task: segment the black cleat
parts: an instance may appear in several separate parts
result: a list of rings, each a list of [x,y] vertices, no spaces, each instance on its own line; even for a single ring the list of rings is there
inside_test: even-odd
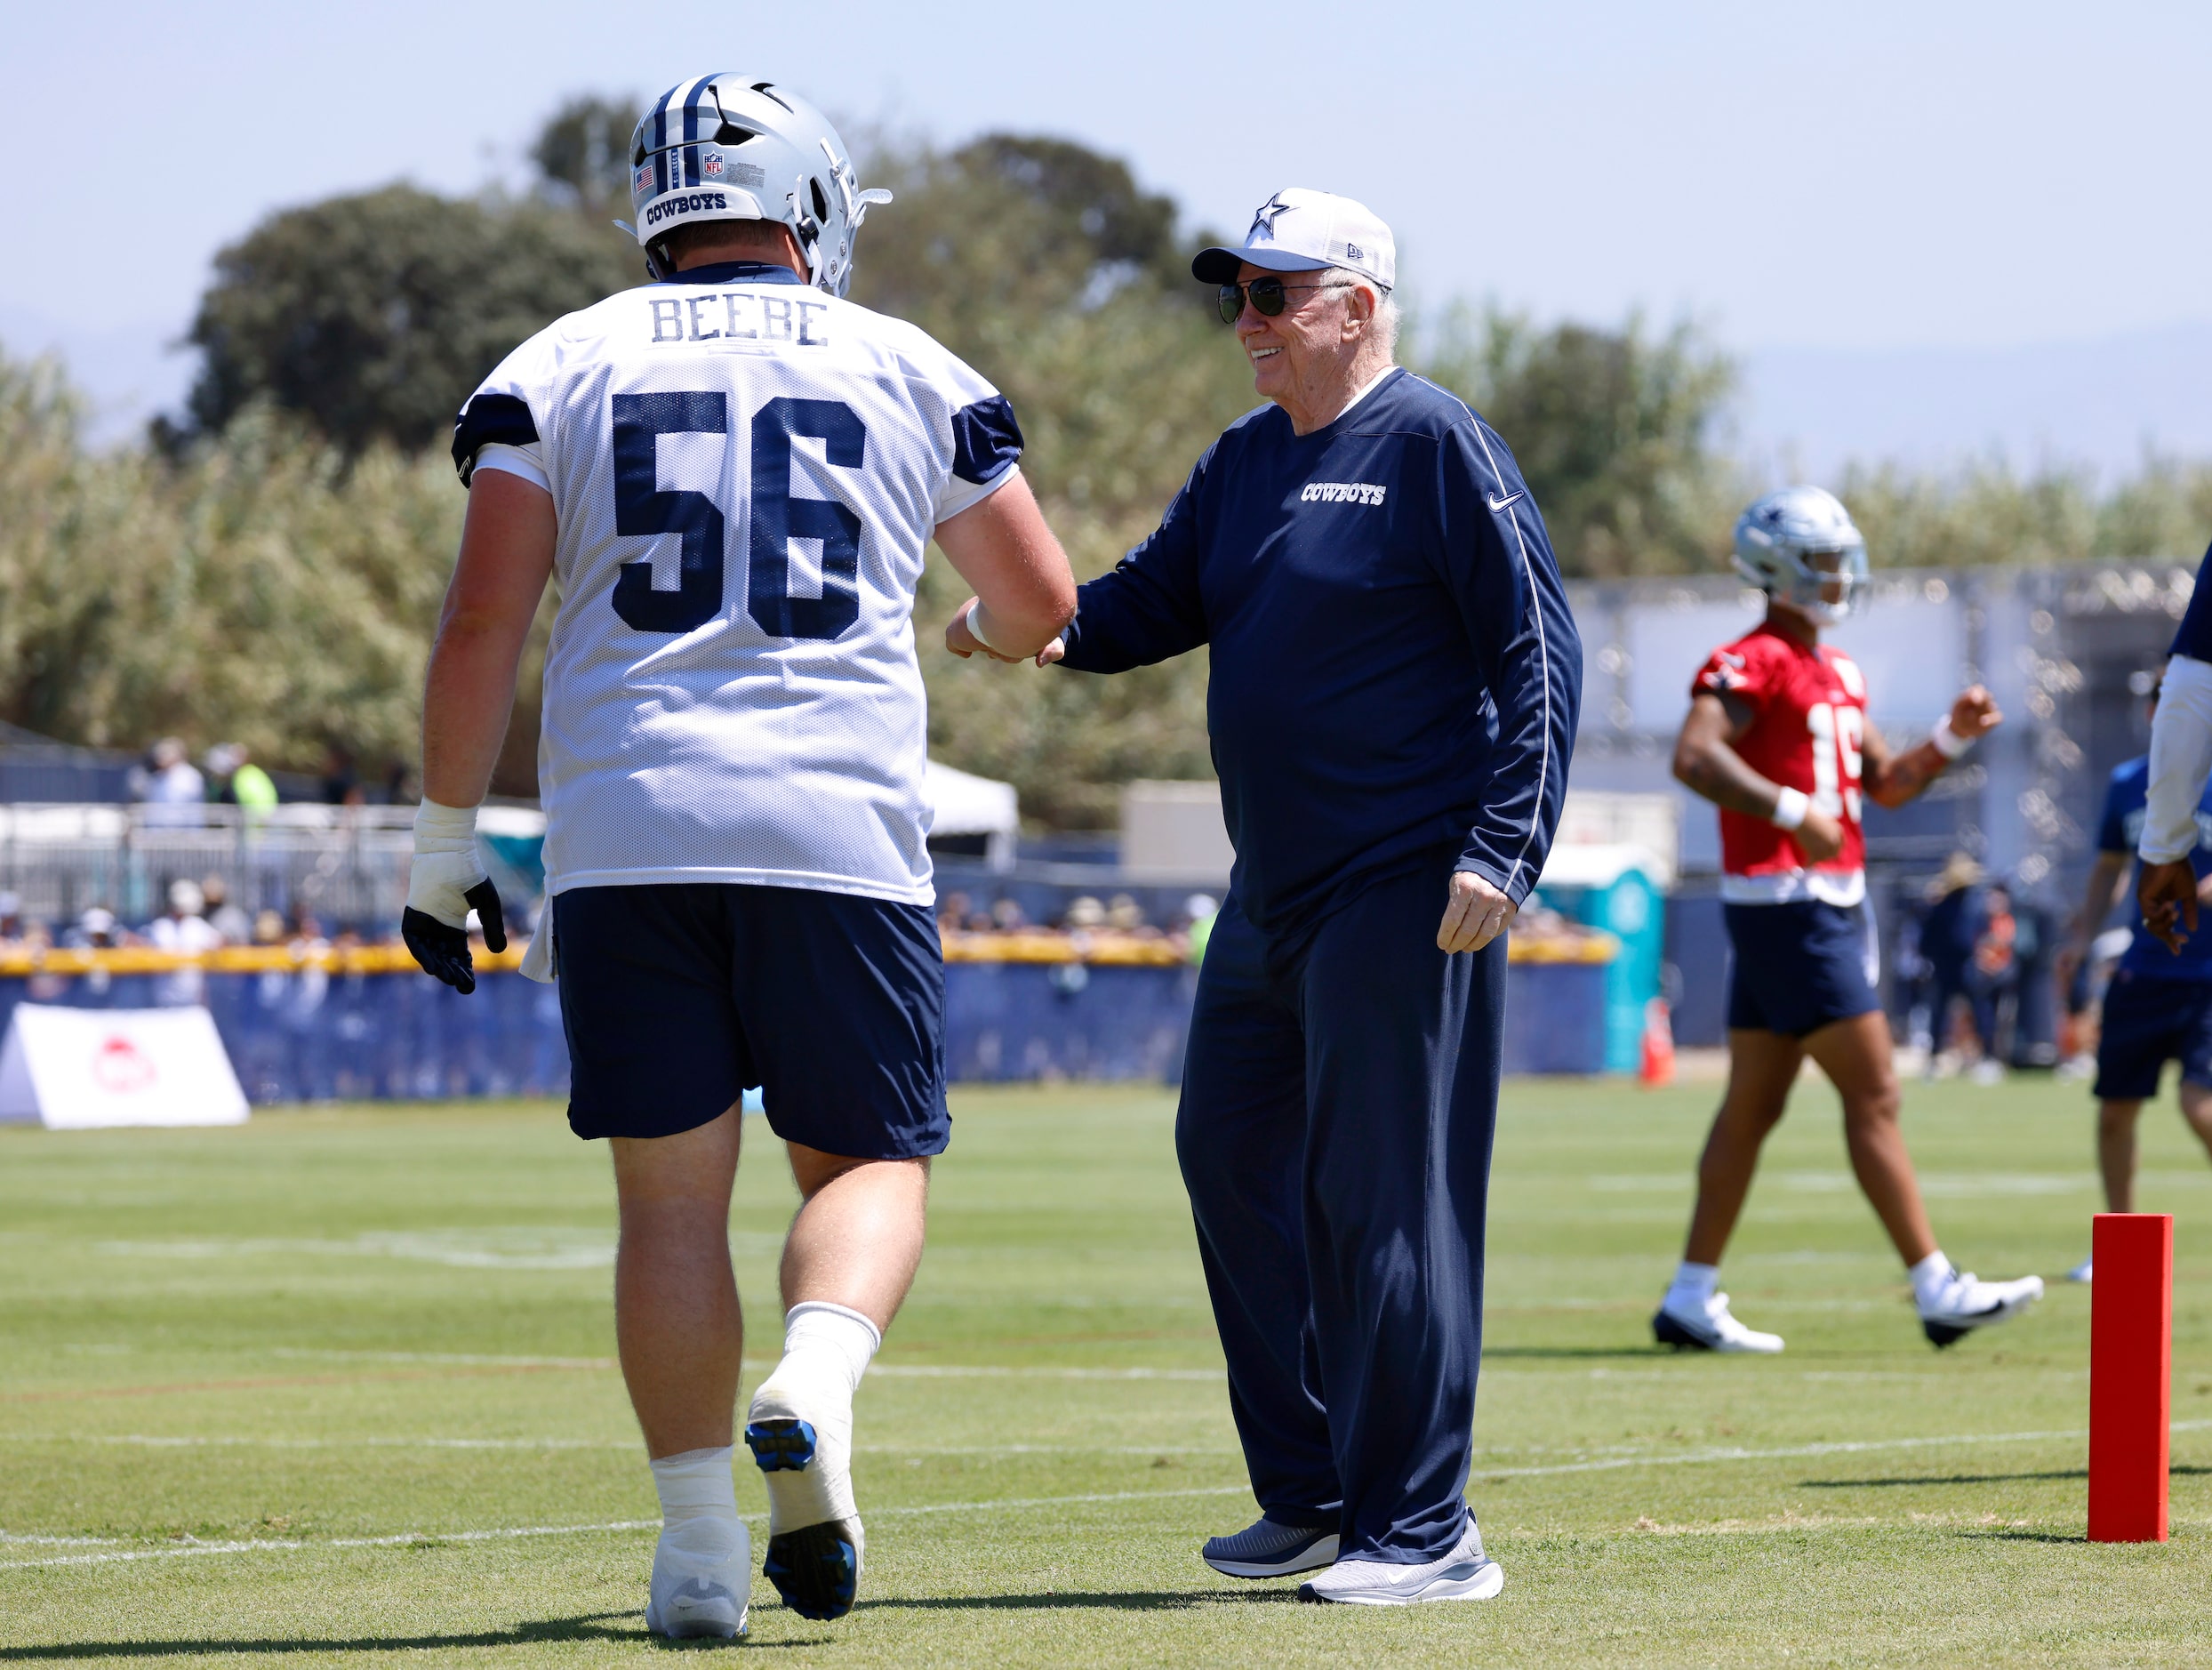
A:
[[[859,1566],[858,1529],[849,1521],[833,1520],[770,1538],[763,1570],[788,1607],[810,1620],[830,1622],[850,1612],[855,1598]]]

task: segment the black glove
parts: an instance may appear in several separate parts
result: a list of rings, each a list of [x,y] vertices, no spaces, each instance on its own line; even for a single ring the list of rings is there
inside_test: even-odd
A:
[[[409,906],[404,910],[401,928],[403,941],[424,971],[467,995],[477,986],[466,928],[452,927],[426,912]],[[495,886],[488,878],[465,891],[461,897],[478,915],[488,951],[504,951],[507,940],[501,902]]]

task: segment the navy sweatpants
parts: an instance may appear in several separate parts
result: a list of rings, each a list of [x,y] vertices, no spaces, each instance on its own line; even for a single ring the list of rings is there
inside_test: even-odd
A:
[[[1230,900],[1214,924],[1202,966],[1177,1120],[1177,1146],[1228,1369],[1232,1409],[1258,1503],[1278,1522],[1339,1528],[1340,1554],[1417,1564],[1446,1554],[1463,1533],[1480,1342],[1485,1208],[1501,1067],[1505,943],[1447,957],[1435,946],[1448,877],[1440,868],[1379,883],[1340,907],[1296,943],[1272,946]]]

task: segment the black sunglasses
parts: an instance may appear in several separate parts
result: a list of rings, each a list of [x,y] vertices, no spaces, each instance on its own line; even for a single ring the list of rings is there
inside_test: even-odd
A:
[[[1290,291],[1325,291],[1355,287],[1344,282],[1314,285],[1286,285],[1281,278],[1271,276],[1253,280],[1249,285],[1231,283],[1220,285],[1218,307],[1222,322],[1233,325],[1240,316],[1247,297],[1254,311],[1266,317],[1279,317],[1285,310]]]

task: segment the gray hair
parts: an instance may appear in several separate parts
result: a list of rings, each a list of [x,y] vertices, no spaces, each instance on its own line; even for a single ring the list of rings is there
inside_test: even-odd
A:
[[[1321,282],[1332,285],[1342,284],[1366,288],[1377,297],[1377,304],[1370,331],[1375,345],[1387,356],[1394,353],[1401,323],[1401,312],[1391,292],[1371,277],[1344,267],[1334,267],[1325,271]]]

